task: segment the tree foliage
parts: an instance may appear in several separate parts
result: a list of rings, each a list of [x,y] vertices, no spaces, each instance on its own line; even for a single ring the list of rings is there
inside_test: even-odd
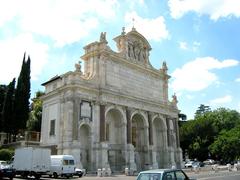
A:
[[[5,85],[0,85],[0,132],[3,131],[3,122],[2,113],[4,104],[4,100],[7,92],[7,86]]]
[[[211,108],[210,107],[203,104],[201,104],[196,111],[195,114],[196,117],[199,116],[203,115],[208,112],[211,112]]]
[[[30,59],[29,55],[27,61],[25,61],[25,53],[24,55],[21,71],[19,76],[18,79],[15,96],[15,115],[16,125],[17,129],[14,129],[17,131],[13,132],[16,134],[18,129],[22,129],[23,131],[26,127],[26,123],[29,117],[29,107],[30,89]]]
[[[28,119],[29,113],[29,109],[30,87],[30,60],[31,62],[29,55],[27,61],[25,61],[25,53],[24,55],[21,71],[19,75],[17,83],[17,87],[15,89],[15,77],[13,80],[8,86],[2,85],[0,87],[0,130],[6,132],[7,134],[7,141],[10,142],[12,137],[16,137],[17,133],[21,130],[27,129],[26,128],[26,122]]]
[[[209,148],[212,154],[215,154],[218,158],[218,159],[223,161],[226,162],[230,162],[240,158],[240,150],[239,152],[240,146],[240,126],[233,128],[230,130],[222,130],[218,137],[215,139],[214,143],[211,144]]]
[[[10,84],[9,82],[8,88],[7,86],[7,91],[6,96],[4,100],[3,110],[2,113],[3,125],[3,129],[8,135],[12,133],[14,124],[14,115],[13,117],[14,111],[14,100],[15,82],[15,77]],[[10,140],[10,136],[8,136],[8,141]]]
[[[12,157],[14,154],[14,150],[10,149],[0,149],[0,159],[6,161],[10,161]]]
[[[226,150],[227,148],[219,145],[220,142],[223,142],[223,138],[226,141],[225,137],[231,139],[230,136],[235,134],[231,133],[231,132],[236,126],[240,125],[240,114],[236,111],[223,108],[218,109],[213,111],[208,111],[203,113],[196,116],[194,120],[188,121],[183,123],[180,127],[180,136],[181,146],[184,152],[187,151],[189,156],[192,158],[196,158],[200,160],[204,160],[209,158],[209,153],[212,157],[219,158],[219,153]],[[233,151],[229,151],[233,156],[226,156],[225,160],[234,158],[238,156],[238,154],[234,155]],[[229,148],[231,144],[233,143],[229,143]],[[216,150],[218,147],[218,151]]]
[[[28,122],[27,123],[27,129],[30,131],[36,131],[40,132],[41,130],[41,126],[42,110],[42,100],[40,98],[44,93],[40,91],[36,92],[36,97],[32,99],[31,110]]]

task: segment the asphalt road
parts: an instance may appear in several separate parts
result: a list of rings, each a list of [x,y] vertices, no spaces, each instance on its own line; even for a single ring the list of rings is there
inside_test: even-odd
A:
[[[217,173],[210,171],[211,172],[197,173],[199,174],[191,173],[187,173],[189,177],[196,178],[194,179],[201,180],[240,180],[240,171],[236,172],[234,171],[230,172],[226,171],[222,171]],[[119,175],[115,175],[117,176],[105,177],[89,176],[85,176],[81,178],[75,177],[69,179],[78,180],[116,180],[136,180],[136,176],[131,176]],[[40,179],[43,180],[49,180],[54,178],[44,177]],[[16,177],[18,178],[13,178],[16,180],[22,179],[24,178]],[[60,179],[67,179],[65,178],[57,178]],[[33,178],[28,178],[31,179],[35,179]]]

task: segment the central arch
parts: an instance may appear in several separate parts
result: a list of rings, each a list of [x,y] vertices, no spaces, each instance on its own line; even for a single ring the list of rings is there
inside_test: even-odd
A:
[[[136,114],[132,116],[132,143],[135,149],[135,162],[137,166],[137,170],[140,171],[145,169],[145,165],[147,164],[147,159],[148,153],[147,148],[148,150],[148,136],[147,125],[144,116],[140,114]]]
[[[108,160],[112,171],[115,172],[123,171],[125,167],[124,149],[125,143],[125,138],[126,140],[125,133],[126,129],[124,121],[123,116],[120,110],[113,108],[108,111],[106,115],[106,139],[109,145],[108,154]]]

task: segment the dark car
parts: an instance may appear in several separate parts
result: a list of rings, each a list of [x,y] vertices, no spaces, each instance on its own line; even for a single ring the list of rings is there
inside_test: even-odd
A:
[[[15,170],[8,165],[6,161],[0,161],[0,179],[2,179],[6,177],[10,179],[13,179],[15,176]]]

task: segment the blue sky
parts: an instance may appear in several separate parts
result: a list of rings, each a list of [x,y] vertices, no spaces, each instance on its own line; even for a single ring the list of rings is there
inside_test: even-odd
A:
[[[107,32],[107,39],[110,47],[116,51],[115,43],[112,39],[120,34],[124,26],[128,32],[134,26],[141,34],[147,38],[152,48],[150,55],[150,63],[159,70],[163,61],[167,62],[168,67],[171,78],[169,82],[169,100],[175,92],[179,102],[177,107],[191,119],[194,115],[195,111],[200,104],[208,105],[213,109],[224,107],[240,111],[240,97],[239,93],[240,83],[240,0],[120,0],[50,0],[35,1],[31,0],[0,0],[0,84],[8,84],[13,78],[18,76],[21,66],[22,58],[25,51],[31,57],[32,97],[38,89],[44,90],[41,84],[56,75],[74,70],[74,65],[83,54],[83,48],[86,44],[99,40],[100,32]]]

